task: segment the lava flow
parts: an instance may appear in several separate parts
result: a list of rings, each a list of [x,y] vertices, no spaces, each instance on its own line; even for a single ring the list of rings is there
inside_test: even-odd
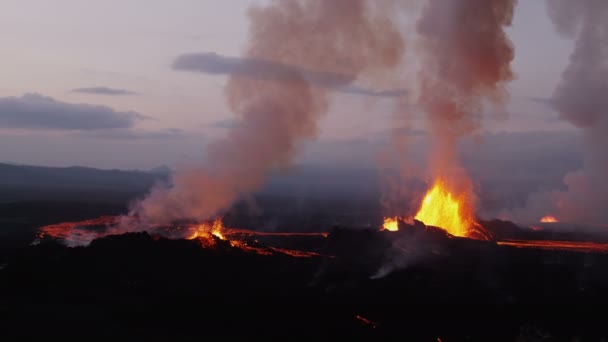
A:
[[[564,251],[583,252],[608,253],[608,244],[585,241],[570,241],[548,240],[509,240],[507,241],[498,241],[497,245],[509,246],[521,248],[546,249],[547,250],[560,250]]]
[[[50,238],[63,241],[67,246],[74,246],[85,245],[94,239],[105,236],[107,227],[118,224],[119,218],[115,216],[102,216],[98,218],[74,222],[65,222],[57,224],[48,225],[39,229],[35,240],[38,241],[48,238]],[[98,229],[94,230],[89,229],[92,227],[97,227]],[[103,231],[98,228],[103,228]]]
[[[326,256],[314,252],[289,249],[272,246],[265,246],[257,245],[256,236],[271,236],[294,237],[298,236],[319,237],[327,238],[328,234],[324,232],[316,233],[263,232],[250,230],[227,228],[223,226],[222,220],[218,218],[212,222],[177,226],[151,227],[148,231],[154,235],[174,239],[197,240],[203,248],[212,248],[216,246],[219,240],[228,242],[231,247],[240,249],[249,252],[254,252],[261,255],[272,255],[278,253],[296,257]],[[67,222],[40,227],[35,244],[45,239],[52,239],[59,240],[70,247],[85,246],[95,239],[110,235],[123,233],[118,227],[121,217],[109,216],[103,216],[99,218],[75,222]],[[249,240],[253,240],[252,244]]]
[[[203,247],[210,247],[215,246],[216,239],[227,241],[231,246],[245,251],[252,252],[262,255],[271,255],[277,253],[288,255],[294,257],[327,256],[311,251],[305,251],[269,246],[253,246],[249,244],[246,239],[258,236],[314,236],[327,237],[329,233],[298,233],[276,232],[260,232],[251,230],[226,228],[223,225],[222,220],[218,218],[211,223],[205,223],[189,227],[193,231],[186,239],[192,240],[197,238]]]

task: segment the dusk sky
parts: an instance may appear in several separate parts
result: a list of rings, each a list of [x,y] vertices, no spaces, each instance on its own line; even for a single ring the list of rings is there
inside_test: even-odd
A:
[[[193,163],[204,158],[204,145],[223,134],[232,123],[233,115],[225,104],[222,87],[228,77],[177,69],[173,63],[184,54],[213,52],[223,56],[240,57],[246,42],[248,29],[247,8],[257,2],[242,0],[220,1],[181,0],[169,1],[130,0],[3,0],[0,12],[0,75],[0,162],[45,165],[80,165],[107,168],[151,168],[162,164],[173,165]],[[511,98],[507,108],[509,116],[500,120],[490,114],[484,122],[483,132],[560,131],[576,129],[561,119],[542,100],[550,97],[561,76],[573,47],[572,41],[558,36],[547,14],[544,1],[520,0],[517,6],[513,26],[507,31],[515,47],[514,69],[517,78],[510,84]],[[330,111],[322,120],[317,143],[326,146],[354,141],[365,142],[383,135],[396,127],[392,117],[395,98],[335,91]],[[357,85],[370,90],[394,89],[394,83],[375,86]],[[417,81],[411,73],[404,72],[403,89]],[[424,130],[424,117],[414,117],[413,128]],[[415,55],[408,55],[404,68],[417,63]],[[315,160],[314,145],[310,152],[303,154],[303,160]],[[416,43],[408,41],[405,48]]]

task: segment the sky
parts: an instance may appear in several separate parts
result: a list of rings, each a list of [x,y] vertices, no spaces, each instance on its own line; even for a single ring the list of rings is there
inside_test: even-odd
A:
[[[163,165],[181,165],[203,161],[205,144],[223,135],[233,123],[234,117],[225,103],[223,89],[227,76],[220,74],[209,74],[175,67],[176,60],[188,54],[215,53],[220,56],[239,57],[246,46],[248,25],[247,8],[264,1],[136,0],[3,0],[0,17],[0,162],[58,166],[78,165],[104,168],[145,169]],[[560,120],[544,101],[553,93],[573,47],[572,41],[558,36],[546,13],[544,1],[522,0],[517,4],[513,25],[507,32],[515,47],[515,59],[512,65],[517,77],[510,85],[511,94],[505,116],[494,115],[489,109],[482,133],[491,135],[518,134],[529,132],[553,132],[574,131],[572,125]],[[367,96],[361,92],[336,91],[333,95],[331,108],[321,121],[318,139],[304,147],[299,160],[313,162],[346,159],[356,162],[374,160],[373,149],[354,147],[373,142],[399,127],[393,119],[395,97]],[[413,117],[413,129],[424,131],[424,116],[418,114]],[[417,61],[410,56],[405,65],[415,65]],[[416,81],[411,72],[405,76],[410,83]]]

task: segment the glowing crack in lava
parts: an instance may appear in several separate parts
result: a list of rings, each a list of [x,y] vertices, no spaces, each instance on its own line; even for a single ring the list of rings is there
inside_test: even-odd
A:
[[[415,216],[415,219],[422,222],[426,225],[442,228],[452,235],[462,237],[470,237],[472,233],[473,227],[476,223],[474,219],[465,194],[455,195],[448,191],[446,184],[443,180],[438,179],[427,193],[422,201],[420,208]]]
[[[555,217],[551,215],[549,215],[542,217],[540,220],[541,223],[557,223],[559,222]]]
[[[398,218],[396,217],[392,218],[385,218],[383,224],[383,230],[392,231],[398,231]]]

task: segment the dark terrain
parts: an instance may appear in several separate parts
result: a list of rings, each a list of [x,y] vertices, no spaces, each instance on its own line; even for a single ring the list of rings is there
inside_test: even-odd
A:
[[[303,238],[299,242],[303,249],[311,249],[334,257],[293,258],[282,254],[267,256],[242,251],[219,239],[217,248],[202,248],[196,241],[155,238],[145,233],[135,233],[98,239],[87,247],[69,248],[49,242],[19,250],[0,273],[2,325],[1,333],[7,337],[102,339],[148,341],[248,338],[320,339],[329,336],[360,340],[392,339],[414,341],[516,341],[599,341],[608,336],[602,311],[608,303],[608,255],[511,248],[488,242],[448,237],[439,229],[403,225],[398,233],[334,228],[329,236],[313,245]],[[375,279],[380,270],[388,270],[385,276]]]
[[[326,256],[296,258],[284,254],[262,255],[231,247],[227,241],[217,240],[215,248],[204,248],[195,240],[168,240],[142,232],[96,239],[87,247],[68,248],[53,240],[30,246],[42,225],[126,213],[129,202],[143,195],[153,183],[167,175],[143,172],[99,171],[68,167],[69,177],[62,172],[54,175],[26,168],[12,171],[11,182],[0,183],[0,340],[67,339],[93,340],[166,341],[268,337],[295,340],[319,340],[330,336],[349,340],[453,341],[608,341],[603,310],[608,303],[608,254],[526,249],[499,245],[495,243],[449,237],[439,229],[402,225],[399,232],[378,231],[383,212],[375,183],[352,187],[354,180],[373,180],[376,175],[362,172],[351,179],[334,178],[330,185],[311,182],[295,182],[285,177],[270,184],[267,190],[243,201],[225,215],[226,226],[267,231],[330,231],[329,237],[264,237],[250,243],[318,252]],[[606,236],[522,229],[506,221],[482,222],[497,239],[574,239],[608,243]],[[31,178],[40,178],[34,186],[27,183]]]
[[[117,215],[126,213],[130,203],[144,196],[155,183],[166,181],[170,172],[161,168],[149,171],[102,170],[82,167],[67,167],[63,168],[0,164],[0,263],[17,248],[26,246],[34,240],[37,229],[45,225],[68,221],[79,221],[103,215]],[[337,224],[359,227],[377,225],[381,221],[382,209],[378,200],[377,173],[369,170],[353,171],[347,177],[336,171],[311,167],[306,169],[301,176],[292,177],[279,173],[264,191],[242,201],[226,214],[226,222],[235,227],[262,230],[320,231]],[[352,186],[359,181],[365,181],[361,186]]]

